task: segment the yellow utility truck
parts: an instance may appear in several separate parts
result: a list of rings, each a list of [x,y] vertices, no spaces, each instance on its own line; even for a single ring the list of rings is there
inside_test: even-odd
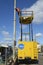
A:
[[[32,21],[34,17],[33,16],[33,11],[19,11],[19,22],[21,26],[20,29],[21,27],[21,38],[18,42],[18,63],[28,64],[26,63],[30,64],[28,63],[33,64],[31,63],[35,64],[33,63],[38,63],[38,55],[37,42],[36,43],[33,39],[33,32],[32,25]],[[25,29],[29,30],[28,34],[26,30],[26,32],[23,32],[22,28],[23,30],[23,26],[21,25],[25,25],[29,26],[29,27]],[[23,35],[25,35],[25,39],[24,41],[23,39]],[[29,40],[26,38],[27,34],[29,39]]]

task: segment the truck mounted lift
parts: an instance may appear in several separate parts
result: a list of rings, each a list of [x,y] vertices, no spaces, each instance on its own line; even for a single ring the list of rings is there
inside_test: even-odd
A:
[[[16,8],[17,13],[18,11],[19,18],[19,22],[21,26],[21,39],[18,41],[18,49],[17,58],[18,64],[23,64],[21,63],[26,64],[33,64],[31,63],[36,64],[38,63],[38,55],[37,42],[33,40],[33,32],[32,25],[32,21],[34,17],[33,16],[33,11],[22,11],[18,8]],[[26,32],[23,33],[23,30],[22,29],[23,29],[22,25],[26,25],[29,26],[29,30],[28,28],[29,32],[24,33]],[[30,36],[29,37],[29,38],[28,42],[25,37],[25,41],[23,41],[22,37],[23,39],[23,34],[26,35]]]

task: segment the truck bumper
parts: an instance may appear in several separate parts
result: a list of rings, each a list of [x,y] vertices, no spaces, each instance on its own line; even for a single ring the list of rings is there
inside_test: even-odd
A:
[[[29,58],[27,59],[28,58],[24,59],[19,59],[18,62],[20,64],[38,64],[38,60],[36,59],[37,60],[33,60]]]

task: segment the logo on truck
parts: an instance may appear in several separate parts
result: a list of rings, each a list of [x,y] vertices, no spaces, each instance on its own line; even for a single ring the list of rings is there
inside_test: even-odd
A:
[[[24,49],[24,44],[20,44],[17,46],[21,49]]]

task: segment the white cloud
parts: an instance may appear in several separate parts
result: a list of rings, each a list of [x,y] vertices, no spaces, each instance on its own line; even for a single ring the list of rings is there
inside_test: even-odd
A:
[[[0,44],[3,43],[3,39],[1,42],[0,40]]]
[[[43,22],[43,0],[38,0],[37,2],[33,4],[30,8],[24,9],[26,8],[22,9],[27,11],[31,10],[30,11],[32,10],[34,13],[34,18],[33,22],[39,23]]]
[[[2,31],[2,34],[6,37],[10,36],[9,35],[9,32],[7,31]]]
[[[13,38],[8,37],[3,39],[7,41],[8,40],[12,41],[10,40],[13,40]]]
[[[6,41],[6,44],[11,45],[13,45],[14,41]]]
[[[8,43],[12,43],[13,39],[8,31],[2,31],[2,33],[4,37],[4,42]]]
[[[4,30],[0,32],[2,33],[3,36],[3,40],[2,41],[0,41],[0,43],[8,44],[9,45],[10,43],[13,43],[13,37],[10,35],[9,31]],[[9,44],[8,43],[9,43]]]
[[[42,33],[38,33],[34,36],[39,37],[43,36],[43,34]]]
[[[24,42],[26,38],[27,42],[29,39],[29,35],[25,36],[24,34],[22,38]],[[18,39],[20,40],[21,39],[20,35]]]

